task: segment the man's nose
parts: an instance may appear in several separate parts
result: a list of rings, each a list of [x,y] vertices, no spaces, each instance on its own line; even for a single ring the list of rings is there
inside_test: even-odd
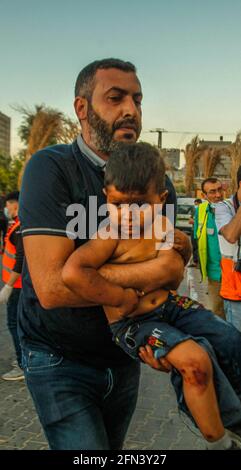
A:
[[[137,108],[136,104],[134,100],[131,96],[126,96],[124,101],[123,104],[123,108],[122,113],[123,111],[123,117],[133,117],[137,116]]]

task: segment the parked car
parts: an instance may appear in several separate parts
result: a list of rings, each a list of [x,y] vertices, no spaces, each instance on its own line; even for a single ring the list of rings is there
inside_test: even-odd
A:
[[[190,222],[190,219],[194,217],[195,212],[195,208],[194,203],[195,198],[182,197],[178,197],[177,202],[177,209],[176,228],[177,228],[181,230],[190,235],[191,235],[192,230],[193,226]]]

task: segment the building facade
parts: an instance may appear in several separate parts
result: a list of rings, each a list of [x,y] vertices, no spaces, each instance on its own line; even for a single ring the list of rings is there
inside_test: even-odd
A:
[[[166,148],[162,149],[161,148],[161,153],[164,159],[167,169],[178,169],[180,165],[180,149],[173,148],[169,148],[165,149]]]
[[[4,114],[0,112],[0,153],[4,155],[10,155],[10,137],[11,123],[11,119],[7,116]]]

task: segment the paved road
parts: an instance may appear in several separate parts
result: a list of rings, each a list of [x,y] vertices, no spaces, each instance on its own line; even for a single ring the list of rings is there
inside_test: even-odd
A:
[[[126,449],[184,450],[204,448],[203,440],[191,432],[178,416],[174,392],[170,384],[168,375],[154,371],[147,366],[143,366],[142,369],[140,390],[138,404],[128,434],[125,445]],[[32,450],[47,449],[47,444],[34,409],[32,401],[24,382],[7,382],[0,379],[0,449],[27,449]],[[5,307],[1,306],[0,315],[0,375],[10,369],[13,356],[13,351],[10,338],[6,326]],[[201,302],[207,304],[206,286],[201,285],[197,269],[188,269],[189,274],[182,286],[182,293],[188,293],[188,289],[192,290],[192,295],[197,296]]]

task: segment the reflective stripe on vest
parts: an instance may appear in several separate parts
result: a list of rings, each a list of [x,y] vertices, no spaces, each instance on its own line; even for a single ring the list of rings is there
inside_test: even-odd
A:
[[[13,254],[9,253],[6,249],[4,250],[7,256],[11,258],[16,259],[16,254]]]
[[[200,265],[201,273],[204,281],[207,277],[207,221],[208,213],[207,215],[208,202],[202,202],[198,207],[198,225],[197,234],[198,246],[198,250]]]
[[[2,262],[2,279],[4,283],[8,283],[9,279],[14,267],[16,258],[16,247],[11,243],[10,238],[12,234],[20,225],[20,223],[18,219],[17,219],[8,230],[8,231],[5,238],[5,247]],[[21,276],[19,276],[19,277],[16,281],[13,286],[15,288],[20,288],[22,287],[22,283]]]

